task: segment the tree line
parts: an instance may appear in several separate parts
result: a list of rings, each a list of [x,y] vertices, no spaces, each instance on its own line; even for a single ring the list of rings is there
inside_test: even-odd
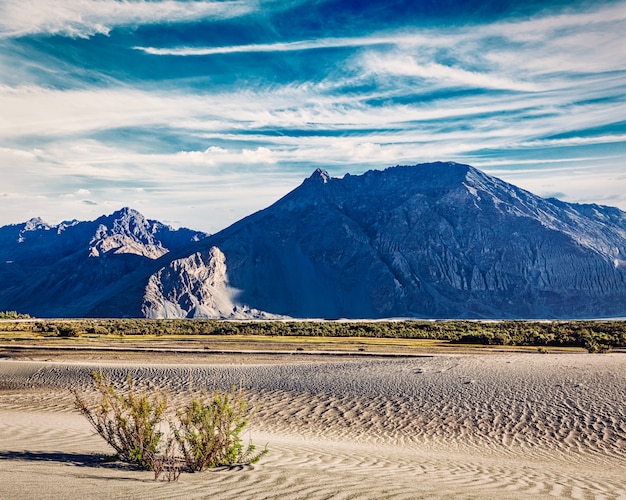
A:
[[[591,351],[600,351],[612,348],[626,348],[626,321],[480,321],[458,320],[425,321],[417,320],[395,321],[243,321],[188,319],[156,320],[142,319],[82,319],[69,321],[57,320],[34,320],[30,322],[3,322],[0,326],[0,331],[20,331],[62,337],[76,337],[84,335],[154,335],[158,336],[179,335],[244,336],[321,337],[353,337],[444,340],[452,343],[467,344],[525,346],[567,346],[584,347]]]

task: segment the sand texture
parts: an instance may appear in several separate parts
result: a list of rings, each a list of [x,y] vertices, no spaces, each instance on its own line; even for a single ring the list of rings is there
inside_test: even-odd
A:
[[[257,363],[253,358],[173,364],[77,361],[56,358],[52,361],[0,360],[0,498],[205,498],[370,499],[393,498],[569,498],[626,499],[626,354],[505,354],[439,355],[400,359],[372,359],[279,357]],[[99,368],[121,382],[129,371],[139,383],[150,381],[168,389],[176,400],[189,386],[226,389],[242,383],[250,400],[261,405],[249,427],[253,443],[269,446],[270,452],[259,464],[182,475],[177,483],[155,482],[152,473],[133,469],[118,462],[103,461],[97,454],[112,452],[92,431],[87,421],[74,410],[69,388],[90,389],[89,372]]]

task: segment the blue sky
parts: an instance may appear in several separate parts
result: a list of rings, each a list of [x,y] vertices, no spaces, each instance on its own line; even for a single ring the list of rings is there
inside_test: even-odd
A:
[[[540,195],[568,201],[626,206],[626,1],[555,1],[515,2],[507,0],[342,1],[254,0],[211,1],[107,0],[0,0],[0,225],[21,222],[37,215],[52,223],[74,218],[88,220],[128,205],[167,223],[213,232],[277,200],[320,166],[336,177],[389,166],[441,160],[467,163]]]

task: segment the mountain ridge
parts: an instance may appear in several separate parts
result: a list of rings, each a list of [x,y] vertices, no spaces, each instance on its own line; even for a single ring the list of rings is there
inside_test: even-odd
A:
[[[0,309],[28,310],[29,314],[46,317],[51,316],[79,316],[88,315],[88,304],[101,300],[99,294],[109,286],[125,276],[170,252],[208,236],[204,233],[183,228],[175,230],[157,221],[147,219],[135,210],[125,207],[108,215],[104,215],[92,221],[68,221],[55,225],[49,224],[37,217],[24,223],[0,227]],[[121,316],[129,314],[123,310]]]
[[[626,213],[614,207],[574,204],[543,198],[468,166],[449,161],[411,166],[398,166],[335,178],[322,169],[317,169],[296,188],[268,207],[246,217],[215,234],[193,240],[159,255],[159,244],[140,230],[141,251],[133,250],[145,263],[100,290],[103,294],[74,309],[82,315],[180,317],[271,318],[276,317],[351,318],[413,317],[418,318],[562,318],[626,316]],[[107,257],[124,258],[114,251],[134,248],[115,239],[108,241],[115,249],[99,244]],[[120,234],[134,233],[128,224]],[[120,298],[121,289],[126,291],[126,301]]]
[[[206,252],[214,246],[225,254],[231,286],[239,291],[239,302],[255,309],[296,317],[376,317],[399,316],[422,317],[574,317],[623,315],[625,298],[623,264],[626,246],[626,214],[614,208],[551,202],[463,164],[437,162],[415,166],[398,166],[334,179],[320,168],[295,189],[269,207],[247,217],[200,243]],[[418,244],[416,232],[427,237],[427,245]],[[509,263],[519,261],[519,270]],[[307,235],[303,227],[313,228]]]

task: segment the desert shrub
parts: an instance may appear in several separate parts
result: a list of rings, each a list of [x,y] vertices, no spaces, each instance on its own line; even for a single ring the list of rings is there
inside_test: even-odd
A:
[[[178,445],[188,471],[201,471],[208,468],[227,465],[256,463],[267,452],[267,448],[255,454],[255,446],[249,443],[247,447],[242,446],[241,432],[247,424],[250,412],[241,390],[228,392],[215,391],[211,394],[203,393],[192,395],[190,402],[176,412],[176,417],[171,424],[175,441]]]
[[[131,374],[127,378],[127,389],[123,392],[116,390],[109,377],[105,377],[102,373],[94,372],[91,376],[101,400],[94,405],[90,405],[77,391],[74,392],[76,409],[85,416],[95,430],[110,445],[115,449],[121,459],[144,468],[150,468],[153,460],[157,453],[163,434],[159,429],[159,425],[164,419],[167,406],[167,398],[158,388],[151,391],[143,390],[139,391],[135,388]]]
[[[458,339],[452,341],[453,343],[470,344],[493,345],[506,345],[510,343],[510,338],[505,333],[486,331],[488,332],[469,333],[461,335]]]
[[[72,325],[59,325],[57,329],[57,335],[60,337],[64,337],[68,338],[73,337],[78,337],[79,335],[78,329],[76,328]]]
[[[0,319],[29,319],[30,315],[29,314],[25,314],[19,313],[15,311],[0,311]]]
[[[132,376],[128,375],[125,390],[117,390],[109,378],[98,372],[93,372],[91,376],[100,401],[90,404],[78,391],[74,390],[75,408],[85,416],[97,433],[114,448],[121,460],[152,470],[155,475],[155,480],[161,477],[168,481],[175,481],[183,471],[191,472],[200,471],[213,467],[255,463],[267,453],[267,447],[258,453],[251,443],[246,446],[242,444],[241,433],[248,422],[251,412],[241,390],[226,392],[214,391],[210,396],[207,392],[190,393],[189,403],[173,412],[168,421],[168,397],[158,388],[138,391],[135,387]]]
[[[611,350],[611,346],[597,341],[597,340],[592,338],[584,341],[584,346],[589,353],[606,353]]]
[[[93,335],[105,335],[109,333],[107,329],[102,326],[95,324],[94,325],[90,325],[85,328],[85,333]]]

